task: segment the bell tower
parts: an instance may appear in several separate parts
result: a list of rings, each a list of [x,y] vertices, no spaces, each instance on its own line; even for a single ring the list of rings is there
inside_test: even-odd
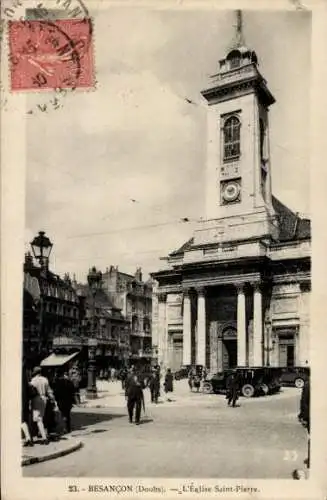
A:
[[[269,144],[269,122],[268,118],[269,108],[275,101],[267,86],[266,82],[258,68],[258,59],[256,53],[244,44],[242,11],[236,11],[236,30],[234,40],[227,52],[226,57],[220,60],[218,72],[212,76],[210,86],[201,92],[207,103],[207,151],[206,174],[206,220],[195,234],[195,243],[208,243],[212,240],[235,240],[257,238],[277,238],[277,229],[272,202]],[[216,225],[220,227],[217,237]]]

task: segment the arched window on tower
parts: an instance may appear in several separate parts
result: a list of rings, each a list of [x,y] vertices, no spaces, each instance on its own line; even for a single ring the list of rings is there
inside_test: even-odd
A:
[[[241,54],[239,50],[232,50],[227,56],[226,60],[228,61],[228,69],[231,70],[238,68],[241,64]]]
[[[227,118],[224,124],[223,132],[224,142],[224,160],[235,159],[240,156],[240,125],[241,127],[240,121],[236,116],[232,116]]]
[[[231,57],[230,60],[230,69],[235,69],[239,67],[241,62],[240,57],[238,54],[236,54]]]

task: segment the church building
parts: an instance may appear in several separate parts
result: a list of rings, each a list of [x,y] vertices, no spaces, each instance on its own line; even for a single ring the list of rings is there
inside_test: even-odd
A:
[[[310,220],[298,216],[272,194],[271,179],[272,172],[269,142],[269,108],[276,102],[259,70],[256,53],[244,45],[241,14],[238,10],[237,40],[225,57],[219,61],[219,70],[211,79],[211,84],[201,93],[207,103],[207,151],[205,192],[206,216],[189,240],[179,249],[171,252],[166,258],[166,268],[151,274],[156,283],[153,305],[153,344],[157,345],[159,364],[174,371],[185,365],[201,365],[214,372],[230,367],[241,366],[309,366],[309,338],[311,274],[310,268],[311,240]]]

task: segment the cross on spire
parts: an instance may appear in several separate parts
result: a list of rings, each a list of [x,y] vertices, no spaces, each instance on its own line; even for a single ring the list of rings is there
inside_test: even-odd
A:
[[[242,11],[240,10],[236,10],[236,26],[234,25],[236,29],[236,34],[235,41],[234,45],[237,47],[244,45],[245,45],[243,33],[243,22]]]
[[[237,24],[237,31],[238,33],[242,33],[242,11],[240,10],[236,10]]]

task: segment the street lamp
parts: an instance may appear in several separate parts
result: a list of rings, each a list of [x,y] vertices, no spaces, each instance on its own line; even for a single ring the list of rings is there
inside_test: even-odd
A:
[[[96,375],[96,351],[98,343],[96,336],[96,312],[95,303],[96,295],[97,291],[101,288],[102,280],[102,275],[101,271],[97,271],[95,267],[92,267],[89,271],[87,278],[88,283],[90,291],[92,295],[92,313],[91,330],[88,341],[88,381],[86,394],[89,399],[93,399],[97,398]]]
[[[34,257],[39,262],[42,272],[48,268],[48,264],[49,258],[53,245],[49,238],[46,236],[44,231],[39,231],[38,235],[30,243]],[[47,338],[45,338],[44,331],[45,327],[44,322],[44,299],[41,294],[40,298],[39,309],[39,325],[38,325],[40,341],[39,347],[39,351],[41,354],[42,350],[46,350]]]
[[[44,231],[39,231],[38,236],[36,236],[30,244],[34,255],[35,259],[38,260],[41,267],[47,267],[48,265],[49,258],[53,245],[49,238],[46,236]]]

